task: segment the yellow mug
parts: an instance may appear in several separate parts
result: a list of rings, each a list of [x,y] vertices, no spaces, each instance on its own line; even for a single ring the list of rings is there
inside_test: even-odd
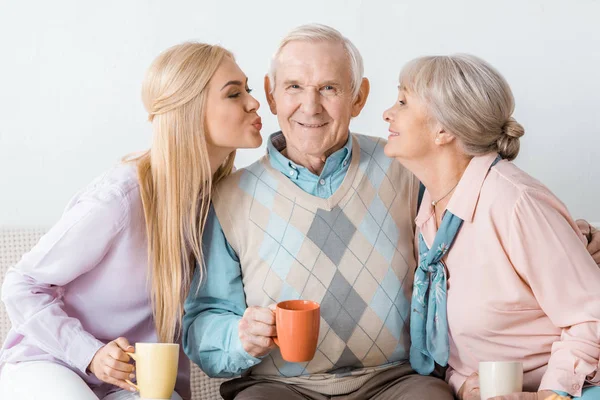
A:
[[[167,343],[136,343],[135,348],[135,353],[128,353],[136,362],[135,372],[137,379],[137,385],[128,380],[126,382],[136,388],[139,392],[141,398],[148,399],[171,399],[175,386],[178,371],[179,351],[179,345]]]

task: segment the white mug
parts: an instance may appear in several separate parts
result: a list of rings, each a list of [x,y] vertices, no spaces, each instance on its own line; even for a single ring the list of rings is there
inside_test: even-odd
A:
[[[495,362],[479,362],[479,382],[481,399],[486,400],[492,397],[506,395],[514,393],[522,392],[523,384],[523,364],[520,362],[493,361]]]

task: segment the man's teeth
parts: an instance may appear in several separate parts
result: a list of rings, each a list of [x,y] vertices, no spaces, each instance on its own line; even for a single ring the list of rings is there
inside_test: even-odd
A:
[[[311,128],[316,128],[321,127],[327,124],[323,123],[325,124],[307,124],[299,123],[300,125]]]

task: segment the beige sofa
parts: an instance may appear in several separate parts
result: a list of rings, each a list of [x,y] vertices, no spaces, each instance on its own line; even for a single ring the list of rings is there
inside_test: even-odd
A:
[[[44,232],[42,229],[12,229],[0,228],[0,282],[4,281],[4,276],[8,268],[18,262],[22,255],[31,249],[37,242]],[[193,400],[206,400],[221,399],[219,392],[219,386],[223,380],[219,379],[211,379],[201,372],[197,366],[192,363],[192,372],[191,383],[193,396]],[[10,323],[3,304],[0,304],[0,341],[3,343],[10,327]]]

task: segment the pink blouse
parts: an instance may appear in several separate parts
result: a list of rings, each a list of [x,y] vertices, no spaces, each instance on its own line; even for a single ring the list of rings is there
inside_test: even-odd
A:
[[[504,161],[489,169],[498,154],[490,154],[472,159],[446,209],[465,221],[445,261],[448,274],[448,320],[450,340],[450,354],[447,378],[456,394],[468,376],[477,371],[479,361],[522,361],[524,366],[524,391],[535,391],[544,389],[564,391],[579,397],[584,383],[600,385],[599,363],[600,353],[600,270],[584,246],[585,241],[564,204],[544,186],[510,162]],[[437,229],[430,195],[426,191],[416,223],[429,247],[432,243]]]

